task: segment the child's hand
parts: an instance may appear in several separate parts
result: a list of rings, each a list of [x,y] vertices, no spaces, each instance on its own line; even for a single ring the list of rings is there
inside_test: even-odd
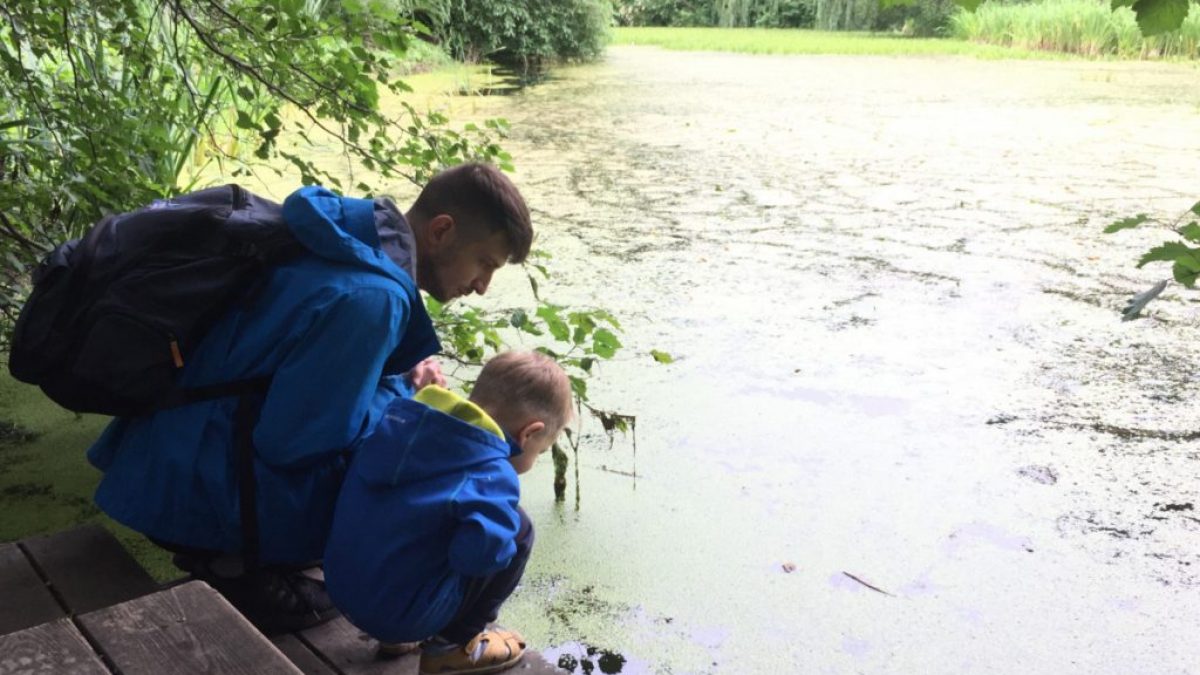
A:
[[[418,364],[406,374],[409,382],[414,390],[419,390],[424,387],[431,384],[443,387],[446,387],[446,380],[443,374],[440,366],[440,362],[433,357],[429,357]]]

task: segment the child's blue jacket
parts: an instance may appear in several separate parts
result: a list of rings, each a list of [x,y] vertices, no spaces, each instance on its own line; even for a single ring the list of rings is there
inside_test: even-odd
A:
[[[350,621],[379,640],[387,642],[417,641],[433,636],[453,619],[462,601],[466,578],[490,575],[505,568],[516,553],[516,538],[520,526],[518,477],[507,458],[521,449],[502,437],[415,400],[394,399],[372,435],[364,441],[352,463],[339,497],[325,558],[325,581],[332,600]]]
[[[180,386],[198,386],[273,374],[254,433],[261,560],[266,563],[300,562],[321,557],[337,494],[351,452],[371,428],[388,400],[400,392],[399,374],[440,349],[412,275],[412,235],[407,223],[391,203],[340,197],[323,188],[311,187],[298,190],[283,203],[283,216],[294,235],[311,253],[272,270],[257,297],[230,310],[207,334],[180,373]],[[88,451],[89,461],[105,473],[95,494],[96,503],[113,518],[155,539],[193,547],[229,551],[242,550],[232,417],[238,398],[230,396],[139,417],[115,419]],[[408,256],[393,256],[411,267],[406,271],[381,251],[377,218],[388,232],[403,231]]]

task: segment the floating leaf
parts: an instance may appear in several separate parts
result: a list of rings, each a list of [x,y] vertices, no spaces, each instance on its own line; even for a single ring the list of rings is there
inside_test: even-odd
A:
[[[674,362],[674,357],[668,353],[660,350],[652,349],[650,353],[654,360],[663,364],[669,364]]]

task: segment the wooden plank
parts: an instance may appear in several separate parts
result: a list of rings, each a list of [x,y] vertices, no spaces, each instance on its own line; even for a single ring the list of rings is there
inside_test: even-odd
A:
[[[345,675],[414,675],[418,674],[419,651],[400,657],[386,659],[377,657],[378,642],[356,628],[342,617],[302,632],[303,639],[336,667],[339,672]],[[506,672],[523,675],[562,675],[566,672],[549,663],[539,653],[528,651],[519,665]]]
[[[51,675],[109,675],[109,671],[95,655],[83,637],[69,619],[63,618],[0,637],[0,675],[32,675],[45,673]]]
[[[417,653],[388,659],[377,658],[378,642],[355,627],[342,616],[331,621],[303,631],[302,638],[315,650],[319,652],[341,673],[348,675],[416,675],[419,657]]]
[[[101,651],[123,675],[277,675],[302,675],[267,638],[260,633],[218,593],[202,582],[194,581],[80,616],[79,620]]]
[[[305,675],[339,675],[336,671],[332,669],[301,640],[297,636],[289,634],[275,636],[270,638],[271,642]]]
[[[32,558],[72,614],[80,614],[112,605],[156,591],[158,586],[108,531],[98,525],[91,524],[61,532],[22,541],[20,545]]]
[[[29,562],[23,551],[15,544],[1,544],[0,549],[0,613],[0,636],[63,617],[65,613]]]

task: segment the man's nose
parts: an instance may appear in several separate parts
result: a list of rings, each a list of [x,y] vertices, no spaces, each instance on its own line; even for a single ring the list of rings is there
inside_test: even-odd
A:
[[[476,278],[472,285],[472,290],[479,295],[485,294],[490,284],[492,273],[489,272]]]

